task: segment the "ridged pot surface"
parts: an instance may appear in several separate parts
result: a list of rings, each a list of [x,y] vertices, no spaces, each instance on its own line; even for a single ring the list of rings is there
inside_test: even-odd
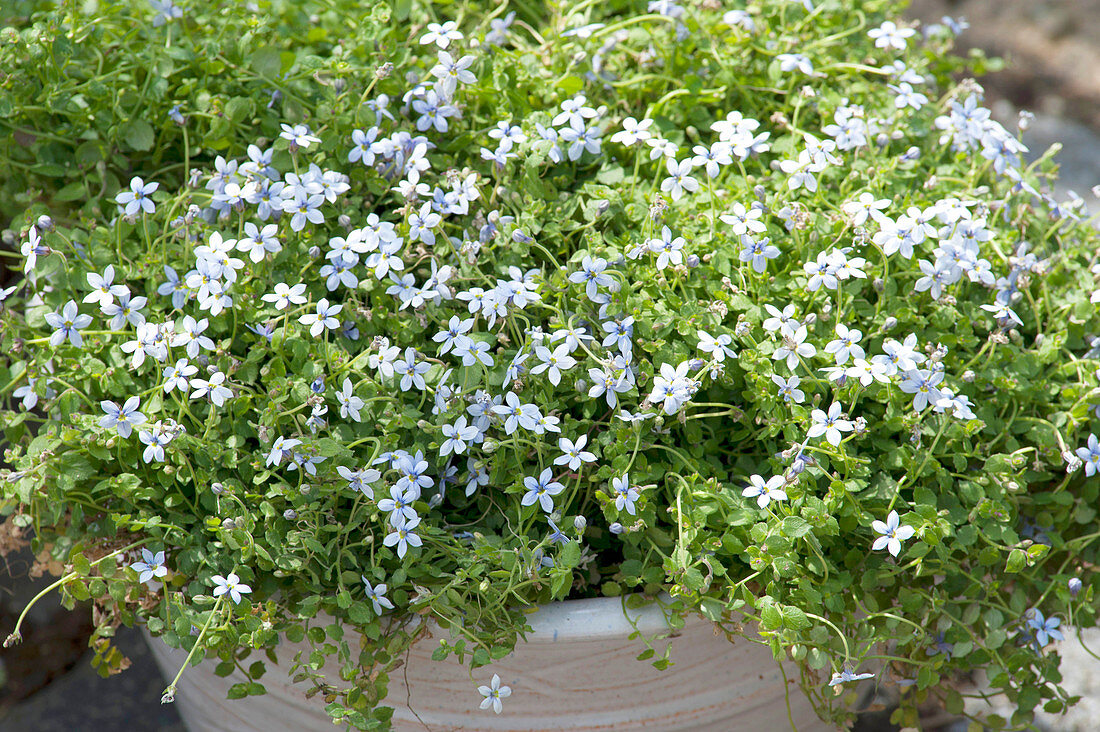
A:
[[[438,663],[429,658],[438,642],[429,638],[414,645],[404,666],[391,675],[387,706],[395,706],[394,729],[403,732],[470,730],[532,732],[555,730],[690,730],[721,732],[766,732],[790,729],[782,674],[766,646],[741,640],[734,644],[715,634],[713,623],[692,615],[678,636],[655,643],[659,656],[671,642],[673,666],[661,672],[635,657],[646,648],[641,639],[629,640],[634,628],[627,620],[618,597],[557,602],[537,610],[528,620],[533,630],[511,655],[473,672],[452,658]],[[213,674],[214,663],[206,662],[183,673],[175,696],[181,716],[191,732],[275,732],[280,730],[327,731],[334,729],[320,697],[304,699],[305,685],[295,685],[271,663],[262,680],[268,694],[239,700],[226,700],[228,687],[246,680],[238,671],[224,678]],[[798,732],[816,732],[835,728],[820,721],[795,682],[797,671],[786,668],[792,717]],[[495,672],[513,690],[500,715],[479,708],[478,685],[487,685]],[[168,678],[172,678],[185,660],[186,653],[149,638],[155,659]],[[629,611],[642,633],[652,636],[667,629],[660,609],[651,606]],[[276,651],[282,669],[288,669],[296,652],[309,644],[283,644]],[[324,668],[325,675],[338,679],[335,662]]]

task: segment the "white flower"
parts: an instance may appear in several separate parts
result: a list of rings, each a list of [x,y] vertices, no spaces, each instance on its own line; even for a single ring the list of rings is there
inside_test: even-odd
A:
[[[795,161],[789,159],[780,161],[780,169],[789,176],[787,183],[790,190],[794,191],[803,187],[812,192],[817,191],[817,182],[812,170],[813,158],[808,150],[802,150]]]
[[[320,139],[312,134],[308,126],[303,124],[292,125],[282,123],[281,128],[280,137],[289,141],[292,146],[296,146],[302,148],[307,148],[313,143],[321,143]]]
[[[427,27],[428,31],[420,37],[419,42],[422,45],[428,45],[434,43],[439,49],[446,49],[452,41],[460,40],[464,37],[462,33],[457,30],[457,23],[453,21],[447,21],[441,24],[437,23],[429,23]]]
[[[741,203],[734,203],[731,214],[720,214],[719,219],[731,227],[732,234],[736,236],[754,233],[764,233],[768,227],[760,220],[763,214],[763,209],[755,206],[748,209]]]
[[[232,390],[225,386],[226,376],[223,372],[215,371],[208,380],[195,378],[190,379],[190,386],[196,390],[190,394],[190,399],[196,399],[203,398],[208,396],[215,406],[223,406],[224,402],[233,396]]]
[[[878,381],[881,383],[889,383],[889,378],[886,372],[886,368],[880,363],[876,361],[868,361],[863,358],[855,358],[852,365],[845,370],[845,376],[858,380],[864,386],[868,386],[873,381]]]
[[[348,488],[363,493],[367,498],[374,499],[374,492],[371,484],[377,481],[381,476],[380,472],[372,468],[353,470],[345,466],[338,466],[337,471],[340,476],[348,482]]]
[[[710,353],[715,360],[719,362],[723,362],[727,356],[736,359],[738,354],[729,347],[732,342],[732,337],[728,334],[721,334],[716,338],[712,336],[705,331],[699,330],[697,335],[699,339],[699,350],[705,353]]]
[[[993,304],[982,304],[980,308],[993,314],[998,321],[1012,321],[1022,326],[1023,322],[1017,314],[1005,303],[998,300]]]
[[[555,459],[554,464],[559,465],[567,464],[571,470],[578,470],[581,466],[582,462],[594,462],[596,458],[595,454],[583,450],[586,444],[588,439],[587,435],[581,435],[575,442],[565,437],[559,438],[559,449],[564,453]]]
[[[788,369],[793,370],[798,363],[799,357],[810,358],[816,355],[816,347],[811,344],[805,342],[808,333],[806,326],[800,325],[792,335],[783,334],[783,344],[772,353],[773,360],[781,360],[785,358]]]
[[[916,369],[904,372],[904,378],[899,384],[899,389],[908,394],[912,394],[914,398],[913,405],[914,409],[920,411],[930,404],[936,404],[944,395],[937,387],[944,377],[943,371],[936,371],[925,369]]]
[[[688,158],[677,163],[673,158],[667,158],[666,165],[669,176],[662,181],[661,190],[669,194],[674,202],[679,200],[683,195],[684,191],[693,192],[699,190],[699,182],[689,175],[692,169],[692,161]]]
[[[808,75],[813,74],[813,67],[808,57],[801,54],[791,54],[785,53],[776,55],[776,60],[780,61],[780,70],[784,72],[789,72],[797,70]]]
[[[841,432],[851,432],[854,428],[852,421],[841,418],[841,405],[837,402],[833,402],[827,413],[819,409],[814,409],[811,414],[813,422],[807,434],[810,439],[824,435],[827,441],[834,446],[838,446],[842,439]]]
[[[762,325],[766,331],[773,332],[780,331],[782,336],[794,336],[801,324],[793,317],[795,312],[795,304],[787,304],[782,311],[770,304],[764,304],[765,310],[772,316],[764,320]]]
[[[567,371],[576,365],[577,361],[570,355],[567,344],[563,343],[555,347],[553,351],[543,346],[536,346],[535,355],[542,363],[531,368],[531,374],[539,374],[545,371],[550,382],[555,386],[560,385],[562,371]]]
[[[742,493],[743,497],[756,497],[759,508],[766,508],[770,502],[787,499],[787,495],[782,488],[784,481],[784,476],[774,476],[766,481],[759,475],[751,475],[750,480],[750,485],[744,489]]]
[[[121,297],[129,294],[129,290],[125,285],[113,284],[114,274],[113,265],[108,264],[105,269],[102,276],[95,273],[87,273],[86,278],[89,285],[93,288],[92,292],[84,297],[83,302],[106,306],[112,303],[115,297]]]
[[[845,364],[851,357],[857,359],[863,359],[866,355],[862,347],[857,344],[862,337],[862,332],[856,329],[849,329],[844,325],[838,323],[835,328],[837,338],[826,345],[825,352],[833,354],[837,364]]]
[[[366,404],[362,399],[354,395],[352,382],[349,378],[345,378],[342,385],[342,390],[337,392],[336,397],[339,404],[340,412],[341,417],[346,419],[350,416],[353,421],[357,422],[361,422],[361,417],[359,411]]]
[[[889,220],[880,212],[891,204],[889,199],[876,199],[871,192],[863,192],[857,200],[846,202],[841,207],[842,211],[851,217],[852,226],[865,226],[869,217],[881,224]]]
[[[654,121],[650,119],[643,119],[640,123],[633,117],[628,117],[622,121],[622,130],[611,136],[610,141],[614,143],[620,143],[628,147],[635,145],[636,143],[645,141],[651,138],[652,134],[648,129]]]
[[[907,39],[915,34],[915,30],[911,28],[900,28],[892,21],[887,20],[878,27],[867,32],[868,37],[874,40],[876,47],[884,49],[892,47],[900,51],[905,51],[907,44]]]
[[[772,374],[771,379],[779,388],[779,394],[788,402],[802,403],[805,399],[805,395],[803,391],[797,388],[800,383],[799,377],[795,376],[785,379],[776,374]]]
[[[219,597],[228,593],[235,604],[239,604],[241,600],[241,595],[251,593],[252,590],[250,586],[240,583],[240,579],[236,573],[231,573],[227,576],[216,575],[210,579],[216,587],[213,592],[213,597]]]
[[[459,454],[466,451],[468,442],[476,439],[480,433],[479,429],[474,425],[467,426],[467,418],[463,415],[458,418],[453,425],[447,424],[442,425],[442,433],[447,438],[440,447],[440,456],[447,456],[452,452]]]
[[[365,586],[365,595],[372,603],[375,614],[381,616],[383,607],[390,609],[394,608],[392,602],[384,596],[388,589],[387,584],[383,583],[373,586],[365,575],[361,575],[361,579]]]
[[[492,707],[495,713],[500,714],[502,710],[502,699],[507,698],[511,693],[511,688],[507,686],[501,686],[499,675],[494,674],[492,678],[489,686],[479,686],[478,691],[484,698],[480,705],[480,709],[487,709]]]
[[[669,227],[665,225],[662,229],[662,235],[660,239],[649,239],[646,243],[651,252],[658,254],[657,267],[660,271],[671,265],[679,265],[683,263],[683,250],[685,243],[684,237],[673,237]]]
[[[154,553],[146,548],[142,548],[142,561],[135,562],[129,566],[135,571],[139,573],[139,582],[144,583],[150,581],[153,577],[161,578],[167,575],[168,569],[164,566],[165,558],[165,552],[161,551]]]
[[[159,188],[159,183],[154,182],[146,184],[140,177],[135,177],[130,181],[130,191],[123,190],[116,195],[116,202],[123,207],[126,216],[136,216],[139,212],[151,214],[155,212],[155,206],[150,196]]]
[[[873,530],[882,535],[875,539],[871,550],[878,551],[886,547],[892,556],[897,557],[901,549],[901,542],[910,539],[915,533],[915,528],[905,525],[899,525],[899,517],[896,511],[891,510],[885,523],[877,520],[872,522]]]
[[[315,313],[310,313],[300,316],[299,322],[304,325],[310,325],[310,333],[313,337],[317,337],[327,329],[332,330],[339,328],[340,322],[335,316],[343,309],[343,304],[330,305],[326,298],[322,298],[317,304]]]
[[[56,330],[50,335],[49,343],[55,347],[60,346],[68,339],[73,346],[81,347],[83,342],[80,330],[91,324],[92,316],[78,313],[78,307],[75,301],[70,300],[63,306],[61,313],[47,313],[44,317],[45,321]]]
[[[145,415],[139,411],[140,401],[139,396],[130,396],[121,408],[116,402],[109,400],[101,400],[101,407],[106,416],[101,417],[98,424],[106,429],[114,427],[123,438],[128,438],[132,433],[133,427],[144,423],[148,420]]]
[[[392,527],[395,529],[391,533],[387,534],[383,541],[383,545],[389,547],[397,546],[396,550],[399,558],[403,559],[407,551],[409,546],[418,547],[422,546],[422,539],[413,531],[419,524],[421,520],[418,516],[406,521],[402,527]]]

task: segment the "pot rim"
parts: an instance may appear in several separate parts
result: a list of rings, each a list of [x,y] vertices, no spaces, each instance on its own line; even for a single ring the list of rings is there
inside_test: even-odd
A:
[[[659,598],[651,598],[644,606],[629,609],[625,602],[632,596],[588,598],[558,601],[536,607],[525,620],[532,630],[525,638],[528,643],[552,642],[621,636],[625,637],[636,631],[646,634],[658,634],[671,630],[668,621],[659,601],[668,602],[673,599],[663,593]]]

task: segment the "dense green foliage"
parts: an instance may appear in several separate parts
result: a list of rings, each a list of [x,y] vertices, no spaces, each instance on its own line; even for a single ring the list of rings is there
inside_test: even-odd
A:
[[[282,637],[314,643],[305,673],[337,654],[347,676],[321,680],[333,716],[364,730],[386,722],[385,677],[428,617],[453,633],[439,655],[458,654],[478,668],[509,652],[523,626],[522,607],[575,596],[671,593],[673,616],[696,612],[802,662],[804,688],[826,716],[847,719],[851,697],[826,684],[861,666],[906,689],[896,721],[914,725],[917,705],[934,693],[959,712],[955,675],[979,668],[1020,707],[1014,725],[1067,702],[1051,648],[1057,614],[1082,627],[1095,624],[1097,461],[1085,446],[1096,417],[1095,232],[1072,205],[1052,200],[1050,158],[1025,165],[1015,135],[988,119],[975,81],[954,82],[950,28],[898,33],[895,3],[754,2],[721,9],[705,3],[386,5],[326,2],[210,3],[154,27],[147,6],[18,3],[0,38],[0,206],[17,235],[0,317],[5,458],[3,513],[68,570],[60,584],[67,600],[96,600],[105,637],[142,617],[152,632],[230,669]],[[472,78],[435,84],[439,50],[426,25],[454,19],[461,34],[446,49]],[[310,192],[278,217],[248,197],[275,184]],[[168,574],[147,585],[132,567],[139,549],[165,552]],[[95,283],[109,265],[134,308],[110,310],[125,298]],[[120,425],[106,417],[133,397],[143,421]],[[364,582],[388,585],[389,613],[364,596]],[[167,372],[183,358],[194,362],[190,389]],[[301,301],[279,302],[277,285],[304,285]],[[229,572],[250,588],[238,602],[224,589]],[[245,244],[266,224],[278,225],[269,246]],[[901,524],[892,545],[883,523],[894,510]],[[208,319],[206,331],[189,337],[185,318]],[[173,291],[165,266],[187,283]],[[260,680],[232,694],[263,692]]]

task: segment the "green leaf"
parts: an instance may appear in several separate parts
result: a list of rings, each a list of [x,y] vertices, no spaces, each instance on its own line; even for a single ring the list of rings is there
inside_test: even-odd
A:
[[[155,134],[151,125],[143,120],[132,120],[123,126],[120,132],[122,139],[131,150],[138,151],[146,151],[151,150],[155,142]]]
[[[803,536],[810,532],[812,527],[805,519],[797,516],[788,516],[783,519],[781,529],[784,535],[793,538],[798,538]]]
[[[778,607],[773,604],[768,604],[761,611],[761,628],[772,631],[780,629],[783,625],[784,619],[782,614]]]
[[[245,97],[235,97],[228,102],[225,109],[226,116],[233,122],[241,122],[251,113],[252,107],[252,101]]]
[[[621,165],[604,166],[596,176],[596,180],[607,185],[614,185],[622,182],[625,178],[625,172]]]
[[[281,52],[278,48],[272,47],[263,47],[255,51],[252,55],[249,65],[259,75],[272,79],[276,77],[282,73],[282,63]]]
[[[812,624],[806,613],[799,608],[792,606],[783,606],[781,611],[783,620],[783,626],[789,629],[796,630],[803,630],[809,628]]]
[[[87,196],[87,191],[84,181],[80,180],[69,184],[60,189],[53,197],[54,201],[61,202],[66,202],[79,200]]]
[[[364,603],[358,602],[354,602],[348,608],[348,616],[352,623],[359,625],[365,625],[369,623],[373,617],[372,609]]]
[[[559,562],[562,567],[566,569],[571,569],[577,566],[579,562],[581,554],[581,550],[579,544],[573,540],[564,545],[559,555]]]
[[[91,571],[90,562],[82,553],[78,553],[69,558],[73,566],[73,571],[81,575],[86,575]]]
[[[1006,564],[1006,572],[1011,573],[1017,573],[1021,571],[1026,564],[1027,558],[1027,553],[1020,549],[1013,549],[1010,554]]]

